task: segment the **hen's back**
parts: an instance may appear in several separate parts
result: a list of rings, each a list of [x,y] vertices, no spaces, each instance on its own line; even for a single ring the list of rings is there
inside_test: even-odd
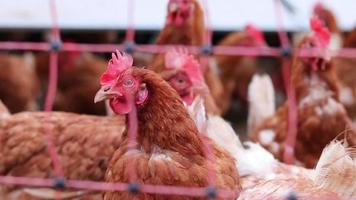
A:
[[[0,174],[5,175],[48,178],[55,176],[50,156],[47,154],[47,134],[52,134],[53,142],[59,156],[59,160],[63,167],[65,177],[71,179],[98,180],[102,180],[109,159],[114,151],[118,146],[121,140],[122,133],[125,129],[125,122],[124,118],[118,117],[99,117],[58,112],[49,113],[37,112],[24,112],[4,119],[0,121]]]

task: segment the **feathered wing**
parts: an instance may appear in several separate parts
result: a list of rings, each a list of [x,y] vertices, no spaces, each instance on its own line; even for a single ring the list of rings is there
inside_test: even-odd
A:
[[[285,199],[293,191],[298,199],[352,199],[356,197],[356,162],[354,158],[355,154],[355,148],[347,147],[346,143],[339,141],[332,141],[324,150],[316,167],[314,170],[307,169],[300,167],[288,165],[271,160],[270,164],[266,163],[259,164],[264,166],[266,169],[251,171],[242,180],[242,185],[244,189],[239,199],[261,199],[262,197],[268,199]],[[261,159],[247,152],[252,150],[246,149],[244,153],[239,156],[240,172],[244,172],[245,167],[243,161],[253,156],[250,160],[254,160],[257,166],[256,161]],[[256,153],[263,155],[264,149],[252,146]],[[250,164],[254,162],[244,162]]]
[[[268,75],[254,75],[254,76],[249,86],[248,91],[249,108],[248,123],[248,128],[249,134],[265,119],[271,116],[275,113],[275,97],[273,85],[271,80]]]
[[[215,115],[209,115],[206,117],[203,100],[198,96],[191,105],[186,107],[190,114],[196,123],[200,132],[207,135],[211,139],[222,148],[226,150],[234,157],[236,162],[236,166],[241,176],[252,175],[264,175],[268,173],[272,173],[277,164],[277,162],[271,153],[267,151],[258,144],[250,142],[246,142],[245,144],[247,148],[244,148],[238,136],[233,129],[229,123],[219,116]],[[206,131],[202,128],[206,125]]]
[[[356,151],[355,147],[347,147],[347,143],[342,141],[338,141],[334,140],[326,147],[325,147],[314,171],[313,181],[322,188],[329,191],[333,191],[343,197],[356,197],[356,161],[355,157],[356,155]]]
[[[50,188],[25,188],[24,190],[23,188],[23,193],[30,196],[34,198],[44,199],[53,200],[57,198],[59,196],[63,199],[73,199],[78,197],[85,196],[87,197],[91,192],[89,191],[61,191]]]
[[[242,148],[242,145],[238,137],[233,129],[229,123],[219,116],[217,115],[206,114],[204,104],[204,100],[199,96],[197,96],[191,105],[187,107],[189,113],[195,122],[197,126],[200,133],[205,134],[211,139],[216,142],[219,146],[225,149],[232,155],[236,155],[238,148]]]
[[[166,185],[192,187],[203,187],[208,186],[207,175],[208,177],[208,167],[204,157],[196,156],[189,158],[177,152],[162,149],[158,147],[155,147],[150,154],[146,152],[138,149],[134,149],[126,151],[125,149],[117,151],[112,158],[111,163],[106,174],[106,182],[118,182],[119,177],[120,181],[129,182],[129,169],[135,170],[138,177],[139,177],[147,183],[155,185]],[[218,188],[231,189],[239,189],[234,187],[237,185],[238,177],[229,177],[228,173],[225,173],[229,170],[234,170],[233,163],[226,160],[226,152],[220,151],[217,147],[212,150],[216,156],[214,162],[219,164],[214,165],[215,173],[217,177],[216,181]],[[133,199],[133,196],[126,192],[107,192],[104,197],[104,199]],[[146,194],[141,193],[136,195],[137,199],[150,199],[145,197]],[[151,199],[167,199],[158,194],[152,194],[153,198]],[[135,163],[134,167],[130,166],[130,163]]]
[[[25,177],[48,178],[53,178],[53,169],[51,159],[48,155],[46,149],[46,133],[43,129],[44,120],[48,119],[48,124],[51,128],[54,143],[58,152],[59,159],[62,165],[65,177],[69,179],[99,181],[103,180],[108,161],[112,156],[115,150],[121,144],[121,136],[125,129],[125,122],[124,118],[118,117],[101,117],[71,114],[72,113],[53,112],[50,117],[46,113],[38,112],[25,112],[10,116],[0,121],[0,175],[4,175]],[[26,197],[20,199],[30,199],[37,198],[43,195],[48,197],[40,199],[47,199],[56,191],[43,188],[29,188],[25,187],[12,188],[0,184],[0,199],[18,199],[16,196],[26,195]],[[81,195],[86,196],[85,191],[73,191],[61,190],[62,197],[73,197]]]

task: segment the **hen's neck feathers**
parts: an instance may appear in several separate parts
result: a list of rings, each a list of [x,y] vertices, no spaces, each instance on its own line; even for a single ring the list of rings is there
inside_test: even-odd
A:
[[[190,117],[179,96],[174,89],[169,86],[169,84],[153,72],[148,70],[135,68],[133,71],[134,76],[138,77],[145,83],[149,92],[148,98],[144,105],[138,106],[138,141],[146,151],[150,151],[154,145],[164,149],[166,149],[182,153],[188,155],[199,155],[203,156],[203,145],[196,126],[194,122]]]
[[[329,10],[328,9],[324,9],[318,16],[325,20],[327,28],[329,29],[331,33],[341,34],[341,31],[338,25],[336,18],[333,13]]]
[[[313,71],[311,65],[301,61],[299,57],[295,57],[293,62],[292,73],[292,84],[294,85],[296,93],[296,97],[298,102],[304,97],[308,94],[310,87],[314,87],[309,84],[312,77],[314,75],[318,77],[320,81],[324,82],[327,86],[328,90],[332,91],[332,98],[338,101],[339,97],[339,91],[338,80],[335,69],[333,65],[332,61],[328,62],[325,70]]]

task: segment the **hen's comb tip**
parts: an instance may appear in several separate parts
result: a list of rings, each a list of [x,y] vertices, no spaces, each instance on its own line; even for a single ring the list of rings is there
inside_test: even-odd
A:
[[[320,2],[318,2],[314,5],[314,9],[313,7],[314,12],[318,12],[324,9],[324,5]]]

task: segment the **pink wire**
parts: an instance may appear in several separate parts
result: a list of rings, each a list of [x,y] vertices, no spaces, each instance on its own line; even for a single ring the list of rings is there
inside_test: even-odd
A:
[[[46,117],[44,125],[45,132],[47,137],[48,151],[52,160],[57,176],[63,176],[63,169],[59,161],[58,155],[55,147],[53,141],[52,128],[49,123],[51,118],[51,112],[53,105],[54,100],[57,90],[57,78],[58,70],[57,66],[58,58],[58,54],[51,51],[50,55],[50,59],[49,82],[47,94],[45,102],[45,111],[50,113],[46,116]]]
[[[283,158],[284,162],[289,164],[293,164],[295,160],[294,150],[298,128],[297,125],[298,116],[297,112],[298,112],[295,94],[295,89],[292,83],[291,79],[290,66],[288,66],[288,58],[283,58],[282,62],[283,78],[285,83],[287,95],[288,109],[288,131]],[[290,48],[290,42],[287,33],[283,31],[283,17],[281,0],[274,0],[275,9],[278,31],[279,38],[281,42],[283,48]]]
[[[61,165],[57,150],[53,142],[53,136],[52,132],[53,130],[49,123],[51,118],[52,114],[51,112],[54,104],[55,98],[57,92],[58,72],[58,52],[53,51],[50,53],[49,64],[49,81],[47,93],[45,101],[45,112],[49,112],[45,119],[44,128],[46,134],[47,144],[47,150],[52,161],[54,168],[55,173],[57,177],[64,177],[64,173],[62,165]],[[50,0],[50,4],[51,16],[53,26],[52,29],[52,42],[56,41],[60,42],[60,33],[57,14],[56,4],[55,0]],[[55,199],[61,199],[60,193],[56,192],[55,195]]]
[[[203,140],[203,148],[204,154],[206,158],[207,163],[208,175],[208,183],[210,187],[212,187],[216,186],[216,172],[214,164],[214,159],[215,161],[213,150],[211,146],[208,142],[207,140]],[[211,19],[210,15],[209,8],[208,0],[203,0],[203,5],[205,13],[206,21],[206,28],[204,40],[204,44],[207,45],[211,45],[212,43],[212,39],[213,33]],[[203,66],[203,71],[209,67],[209,58],[205,56],[201,58],[202,63],[201,64],[202,68]],[[195,50],[196,51],[201,49],[195,49]],[[206,129],[205,132],[207,131]]]
[[[282,48],[262,47],[264,48],[258,47],[234,46],[214,46],[213,51],[214,55],[246,56],[259,56],[280,57]],[[124,48],[124,44],[98,44],[76,43],[77,44],[69,43],[63,43],[60,50],[63,51],[93,52],[103,53],[107,53],[115,51],[117,49],[121,50]],[[51,44],[47,42],[24,42],[9,41],[5,42],[0,42],[0,50],[21,50],[44,51],[49,51],[51,48]],[[146,44],[144,45],[136,45],[138,53],[139,52],[156,54],[154,53],[164,53],[168,50],[177,46],[171,45],[156,45]],[[337,51],[331,52],[334,57],[343,58],[356,58],[356,48],[344,48]],[[320,54],[318,52],[312,49],[299,49],[293,48],[293,52],[299,51],[299,57],[312,57]],[[185,46],[189,53],[195,54],[199,54],[202,46]]]
[[[204,187],[191,187],[175,186],[159,185],[143,184],[139,186],[141,192],[146,193],[168,195],[179,195],[195,197],[205,196],[206,188]],[[127,191],[128,183],[111,183],[91,181],[71,180],[67,180],[66,183],[67,188],[72,189],[81,189],[106,192],[104,191]],[[15,185],[31,186],[42,187],[51,187],[55,179],[32,178],[22,177],[4,176],[0,176],[0,184]],[[224,198],[232,197],[236,195],[240,191],[236,190],[222,189],[217,189],[217,197]]]
[[[134,42],[135,37],[134,22],[135,3],[135,0],[128,0],[128,24],[126,33],[126,37],[125,41],[128,42]]]
[[[295,90],[291,80],[291,69],[289,65],[288,64],[288,60],[284,59],[282,61],[282,67],[284,82],[287,94],[288,104],[289,109],[288,114],[288,136],[287,136],[285,148],[283,157],[284,161],[285,162],[291,164],[295,162],[294,151],[294,147],[296,142],[297,126],[297,121],[298,115],[296,98],[295,94]]]
[[[295,92],[291,84],[290,75],[290,69],[287,64],[285,59],[283,62],[283,71],[288,98],[289,111],[289,122],[287,143],[290,147],[294,147],[295,143],[297,112],[296,107]],[[248,56],[266,56],[279,57],[282,48],[231,47],[221,46],[215,46],[213,52],[215,55]],[[188,187],[155,185],[145,184],[140,186],[140,191],[146,193],[174,195],[197,196],[206,196],[206,187]],[[127,191],[128,183],[110,183],[89,181],[69,180],[65,182],[68,188],[79,189],[85,189],[101,191]],[[50,52],[50,59],[49,82],[45,105],[45,111],[50,112],[53,106],[57,87],[58,71],[58,52]],[[123,49],[125,45],[107,44],[74,44],[66,43],[61,46],[61,51],[100,52],[112,52],[116,49]],[[24,177],[0,176],[0,183],[4,184],[23,185],[43,187],[53,187],[54,179],[28,178]],[[0,42],[0,49],[7,50],[12,50],[16,49],[21,50],[47,51],[51,50],[51,43],[45,42]],[[53,136],[49,124],[45,123],[44,127],[47,137],[48,151],[52,160],[55,171],[57,175],[63,176],[63,169],[60,163],[56,149],[53,142]],[[279,29],[278,33],[281,41],[282,47],[289,47],[289,41],[287,33],[282,31],[283,27],[281,6],[279,0],[275,0],[277,22]],[[52,39],[60,41],[60,29],[58,23],[58,18],[55,0],[50,0],[51,15],[53,24],[52,31]],[[129,116],[130,123],[129,132],[129,148],[133,147],[137,137],[137,114],[135,109]],[[134,4],[133,0],[129,0],[129,5],[128,26],[126,34],[126,41],[134,41],[135,34],[133,24],[134,8]],[[164,53],[173,46],[171,45],[137,45],[137,51],[152,53]],[[204,0],[205,7],[205,11],[207,15],[207,28],[205,40],[206,44],[211,44],[212,32],[211,19],[209,13],[207,0]],[[356,58],[356,49],[342,49],[334,53],[334,57],[352,58]],[[240,191],[218,189],[218,197],[223,198],[232,197]],[[299,57],[311,57],[317,55],[317,51],[310,49],[300,49]],[[204,143],[204,149],[208,162],[213,160],[213,154],[210,146]],[[215,173],[211,174],[214,170],[213,162],[209,162],[209,184],[215,183]],[[189,53],[200,54],[201,46],[187,46]],[[50,122],[50,113],[45,121]],[[288,155],[294,153],[286,151]],[[287,161],[290,157],[285,156]],[[133,179],[137,176],[134,173]]]
[[[277,28],[280,41],[281,41],[282,47],[290,47],[290,43],[287,32],[283,31],[284,30],[283,25],[283,16],[281,0],[274,0],[275,10],[277,24]]]
[[[136,147],[137,142],[138,126],[137,111],[135,103],[135,98],[132,96],[131,96],[128,102],[131,102],[132,106],[132,111],[129,113],[128,118],[129,125],[128,126],[128,144],[127,151],[129,151],[135,149]],[[131,182],[135,182],[137,181],[137,177],[135,163],[133,160],[130,160],[128,164],[129,170],[129,177]]]
[[[212,41],[213,31],[211,19],[210,15],[209,8],[208,0],[203,0],[203,5],[205,13],[207,24],[206,27],[206,33],[204,39],[204,43],[210,45],[211,45]]]

